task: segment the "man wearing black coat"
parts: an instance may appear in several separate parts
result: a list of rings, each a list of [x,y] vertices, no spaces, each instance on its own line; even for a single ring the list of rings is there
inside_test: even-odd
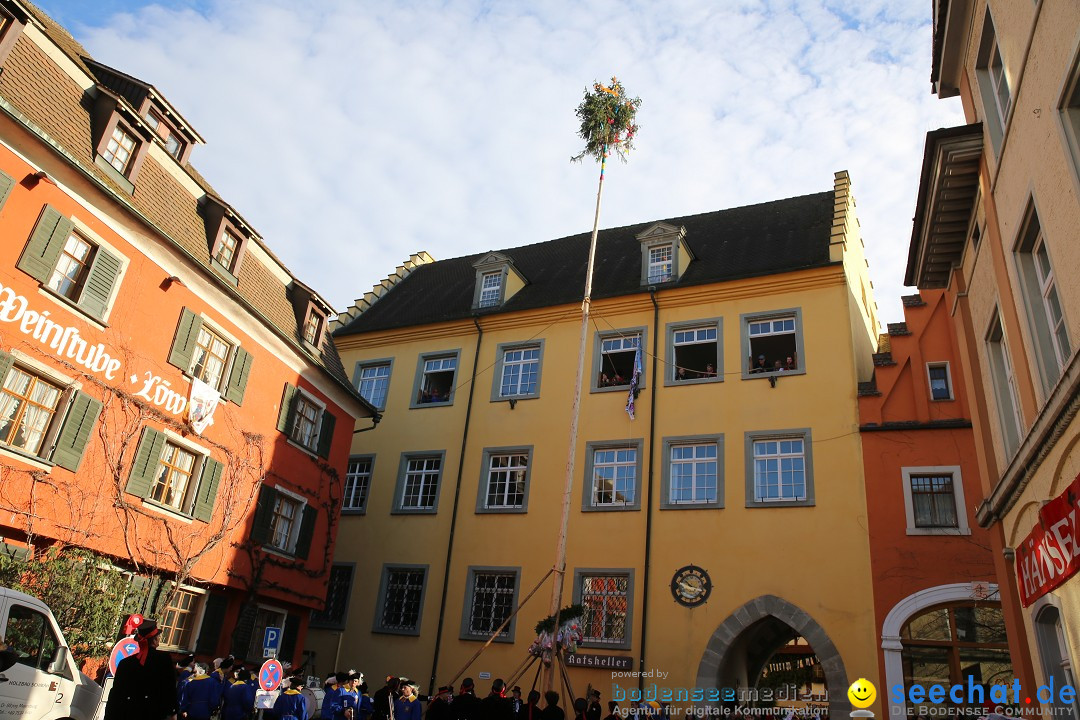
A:
[[[398,694],[398,690],[400,685],[400,678],[396,677],[388,677],[385,686],[372,696],[372,701],[374,708],[371,720],[394,720],[394,701]]]
[[[124,659],[118,664],[114,682],[105,711],[105,720],[131,720],[135,718],[150,720],[175,720],[177,711],[176,679],[175,662],[169,654],[158,650],[160,630],[154,620],[146,619],[136,630],[136,640],[139,646],[138,653]]]
[[[510,699],[505,697],[505,682],[501,679],[497,679],[493,682],[490,694],[481,701],[480,716],[481,720],[514,720],[514,714]]]
[[[454,699],[453,706],[457,720],[481,720],[481,701],[476,697],[472,678],[466,678],[462,681],[459,695]]]

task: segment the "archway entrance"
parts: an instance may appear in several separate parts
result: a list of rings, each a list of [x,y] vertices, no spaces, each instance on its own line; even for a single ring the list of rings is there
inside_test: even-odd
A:
[[[788,705],[791,700],[778,697],[778,689],[772,685],[789,669],[809,669],[812,690],[814,672],[820,677],[816,685],[824,691],[812,705],[823,717],[844,718],[848,712],[846,693],[849,683],[842,657],[825,631],[810,615],[782,598],[770,595],[757,598],[740,607],[713,632],[699,665],[697,687],[733,688],[740,706],[756,706],[777,704]],[[762,700],[766,695],[773,700]]]

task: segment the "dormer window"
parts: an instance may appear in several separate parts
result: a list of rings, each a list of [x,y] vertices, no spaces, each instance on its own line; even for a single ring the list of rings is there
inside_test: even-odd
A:
[[[234,264],[239,246],[239,240],[228,228],[224,228],[213,257],[213,259],[223,267],[231,272],[234,270]]]
[[[303,339],[309,344],[317,347],[321,338],[325,320],[321,313],[313,306],[308,311],[303,330]]]
[[[656,223],[636,236],[641,246],[641,268],[640,283],[645,286],[674,282],[680,279],[694,257],[685,241],[685,227],[677,227],[663,223]]]
[[[166,122],[156,110],[150,109],[146,114],[145,119],[147,123],[158,135],[163,141],[166,151],[175,158],[180,159],[184,148],[184,143],[173,130],[173,128]]]
[[[674,253],[672,244],[667,244],[649,248],[648,280],[650,284],[667,282],[673,279],[673,267],[672,262]]]
[[[114,127],[102,155],[109,164],[122,175],[127,176],[133,160],[138,144],[134,136],[123,127],[118,122]]]
[[[492,307],[500,304],[502,293],[502,272],[488,272],[481,275],[481,287],[480,292],[479,307]]]
[[[518,272],[509,256],[498,252],[489,252],[472,265],[476,271],[475,287],[472,307],[475,309],[500,307],[526,285],[525,278]]]

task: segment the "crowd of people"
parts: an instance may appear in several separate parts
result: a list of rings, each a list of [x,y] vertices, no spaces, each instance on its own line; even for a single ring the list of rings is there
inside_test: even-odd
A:
[[[521,688],[517,686],[508,688],[502,679],[493,680],[489,694],[481,698],[477,696],[474,681],[466,677],[461,683],[459,691],[455,694],[453,686],[442,686],[431,700],[427,709],[427,720],[566,720],[571,713],[575,720],[615,720],[618,716],[618,705],[614,702],[608,702],[608,712],[606,717],[602,711],[600,692],[590,689],[586,697],[576,699],[569,713],[560,706],[560,694],[550,690],[543,695],[538,690],[531,690],[523,700]],[[372,720],[407,720],[396,715],[391,717],[380,717]]]

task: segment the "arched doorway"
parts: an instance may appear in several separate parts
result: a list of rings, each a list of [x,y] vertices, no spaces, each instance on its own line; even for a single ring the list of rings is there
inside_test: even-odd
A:
[[[849,683],[842,657],[827,633],[809,614],[782,598],[766,594],[741,606],[714,631],[707,644],[699,666],[696,683],[697,687],[735,688],[743,691],[753,689],[762,677],[762,672],[778,652],[791,645],[794,638],[804,639],[820,669],[829,700],[829,716],[842,719],[849,711],[846,694]]]
[[[1072,668],[1072,660],[1070,656],[1060,609],[1044,597],[1040,607],[1034,608],[1034,623],[1037,646],[1046,682],[1057,688],[1068,686],[1075,687]],[[1056,717],[1076,719],[1080,717],[1077,700],[1064,704],[1056,694],[1053,704]]]

